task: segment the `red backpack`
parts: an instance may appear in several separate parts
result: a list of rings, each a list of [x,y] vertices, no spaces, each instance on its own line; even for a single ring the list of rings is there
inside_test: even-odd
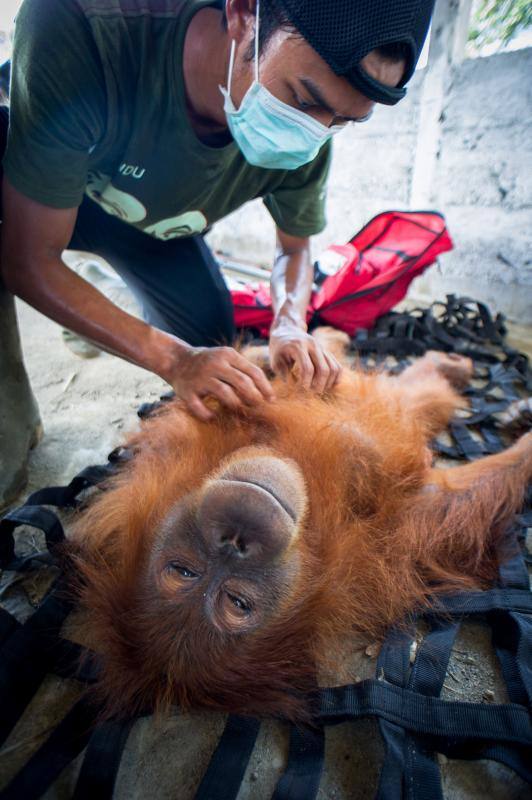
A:
[[[312,295],[307,314],[307,322],[331,325],[353,335],[359,328],[371,328],[377,318],[388,311],[405,297],[410,282],[434,262],[437,256],[453,247],[443,216],[437,212],[409,212],[389,211],[377,215],[345,245],[331,245],[316,263],[316,278],[320,285]],[[269,287],[265,283],[258,286],[247,285],[232,291],[236,327],[257,328],[262,336],[267,336],[273,317]]]

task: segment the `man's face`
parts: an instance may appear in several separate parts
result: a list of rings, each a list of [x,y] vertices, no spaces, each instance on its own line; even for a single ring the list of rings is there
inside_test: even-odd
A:
[[[259,81],[278,99],[308,114],[328,127],[350,121],[360,121],[369,116],[375,104],[356,89],[344,78],[336,75],[323,59],[303,38],[288,31],[279,29],[273,34],[259,58]],[[237,41],[231,91],[234,106],[238,109],[245,94],[254,80],[254,61],[249,59],[249,54],[253,52],[255,21],[254,14],[244,14],[233,27],[231,16],[228,15],[229,35]],[[383,58],[377,51],[372,51],[360,62],[369,75],[384,84],[397,87],[402,77],[405,66],[404,61],[396,62]]]

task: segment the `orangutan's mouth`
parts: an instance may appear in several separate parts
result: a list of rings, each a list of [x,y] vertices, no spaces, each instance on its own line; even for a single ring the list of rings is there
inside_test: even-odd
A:
[[[258,481],[246,479],[243,479],[237,476],[231,476],[231,478],[220,478],[220,480],[231,482],[236,482],[257,488],[264,492],[276,502],[280,507],[290,518],[293,522],[297,522],[297,516],[295,511],[282,500],[280,498],[269,486],[265,486]]]

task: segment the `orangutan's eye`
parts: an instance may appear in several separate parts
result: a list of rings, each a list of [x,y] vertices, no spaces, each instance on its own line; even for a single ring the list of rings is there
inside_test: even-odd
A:
[[[227,596],[231,602],[243,615],[247,615],[251,612],[252,608],[250,603],[240,597],[227,592]]]
[[[183,578],[188,579],[195,579],[201,576],[197,573],[182,565],[177,562],[171,562],[168,564],[168,568],[179,573]]]

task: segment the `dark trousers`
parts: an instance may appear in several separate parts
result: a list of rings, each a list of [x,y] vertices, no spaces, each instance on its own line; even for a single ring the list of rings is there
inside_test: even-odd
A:
[[[144,318],[151,324],[183,339],[194,346],[212,346],[232,343],[235,333],[231,298],[217,263],[202,236],[193,236],[165,241],[157,239],[110,215],[88,198],[84,199],[79,209],[73,236],[67,248],[90,252],[104,258],[123,279],[141,304]],[[8,110],[3,106],[0,110],[0,155],[4,152],[8,120]]]

